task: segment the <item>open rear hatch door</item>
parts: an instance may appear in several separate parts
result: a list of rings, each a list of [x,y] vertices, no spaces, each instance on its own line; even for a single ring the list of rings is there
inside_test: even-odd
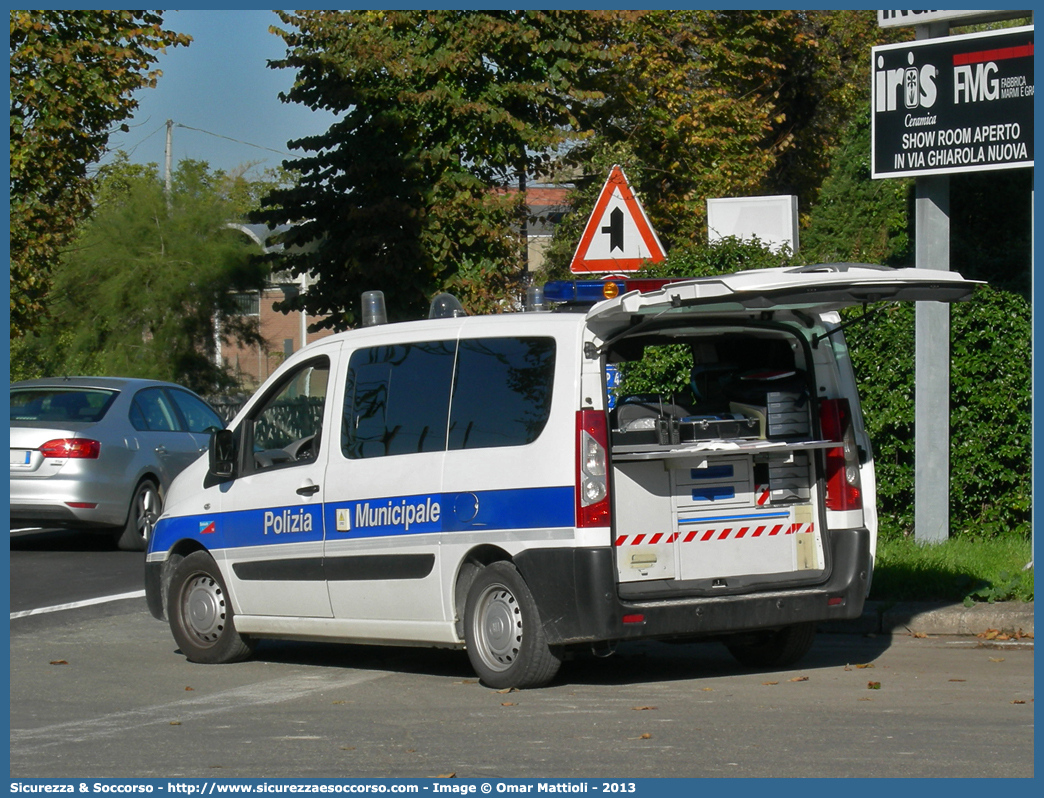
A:
[[[849,306],[886,301],[929,301],[952,302],[969,298],[979,282],[966,279],[956,272],[911,268],[896,269],[860,264],[824,264],[812,266],[746,271],[725,275],[681,281],[647,293],[632,291],[594,305],[587,314],[588,326],[604,340],[617,328],[660,316],[665,321],[692,314],[733,314],[744,311],[809,310],[821,313]]]

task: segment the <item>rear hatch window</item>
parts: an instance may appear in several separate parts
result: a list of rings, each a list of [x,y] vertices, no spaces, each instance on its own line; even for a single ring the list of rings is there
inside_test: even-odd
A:
[[[98,389],[80,388],[44,388],[13,389],[10,394],[10,419],[12,423],[63,422],[98,422],[104,417],[118,392]]]

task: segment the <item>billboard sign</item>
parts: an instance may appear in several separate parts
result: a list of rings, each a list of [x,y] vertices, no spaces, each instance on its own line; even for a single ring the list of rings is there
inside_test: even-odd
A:
[[[875,47],[872,52],[872,178],[877,178],[957,173],[1033,166],[1033,26],[1002,31],[947,37]]]
[[[1014,14],[1027,14],[1030,12],[1021,12],[990,10],[877,10],[878,27],[894,27],[913,26],[935,22],[950,21],[966,24],[991,19],[1010,17]]]

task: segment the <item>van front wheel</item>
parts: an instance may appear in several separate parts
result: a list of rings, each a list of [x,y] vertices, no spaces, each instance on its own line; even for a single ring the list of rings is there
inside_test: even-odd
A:
[[[475,671],[487,686],[499,689],[514,687],[521,689],[544,686],[554,678],[561,664],[561,650],[548,645],[535,601],[524,580],[511,563],[497,562],[482,569],[476,576],[469,590],[465,608],[465,639],[469,658]]]
[[[816,628],[815,623],[804,623],[785,627],[775,631],[738,635],[725,643],[728,650],[737,661],[746,666],[756,668],[772,668],[783,667],[795,664],[807,654],[813,644]]]
[[[192,662],[207,664],[220,664],[240,661],[250,656],[256,645],[255,641],[243,637],[235,630],[234,613],[222,577],[212,557],[206,551],[197,551],[188,555],[176,565],[171,579],[168,597],[168,609],[172,633],[183,654]]]

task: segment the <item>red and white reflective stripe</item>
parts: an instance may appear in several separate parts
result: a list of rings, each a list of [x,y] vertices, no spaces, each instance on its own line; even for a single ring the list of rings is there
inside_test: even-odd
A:
[[[654,545],[658,543],[671,544],[679,540],[683,543],[734,540],[745,538],[753,538],[770,537],[812,533],[815,525],[811,523],[784,524],[715,528],[690,530],[686,532],[677,532],[668,536],[660,533],[650,536],[645,534],[631,535],[622,535],[616,538],[614,546],[637,545]]]
[[[769,486],[763,485],[758,485],[756,489],[756,506],[764,506],[770,502],[770,490]]]

